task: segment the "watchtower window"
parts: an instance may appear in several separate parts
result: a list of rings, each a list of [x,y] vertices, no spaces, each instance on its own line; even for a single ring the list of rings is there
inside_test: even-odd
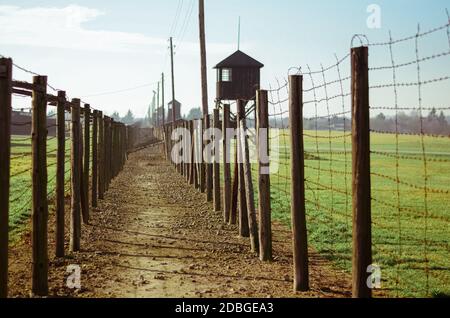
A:
[[[230,69],[222,69],[221,73],[222,77],[221,75],[221,81],[224,82],[231,82],[232,80],[232,70]]]

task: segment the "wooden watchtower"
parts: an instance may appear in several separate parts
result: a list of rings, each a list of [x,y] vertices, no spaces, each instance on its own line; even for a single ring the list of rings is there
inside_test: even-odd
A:
[[[235,100],[239,99],[248,101],[255,99],[256,91],[260,86],[260,69],[264,67],[264,65],[258,61],[239,50],[238,50],[214,67],[217,71],[217,83],[216,90],[217,101],[230,100]]]

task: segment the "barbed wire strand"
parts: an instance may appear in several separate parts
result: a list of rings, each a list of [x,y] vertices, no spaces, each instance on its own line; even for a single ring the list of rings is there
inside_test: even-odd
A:
[[[394,102],[396,110],[395,113],[395,148],[396,156],[395,165],[396,187],[396,194],[397,214],[398,236],[398,252],[396,256],[397,263],[396,270],[396,283],[395,281],[396,296],[398,299],[399,295],[400,273],[400,269],[402,257],[402,234],[401,221],[400,192],[399,173],[399,168],[400,166],[398,157],[399,155],[398,113],[398,92],[396,84],[397,82],[397,76],[394,58],[392,41],[393,41],[391,32],[389,32],[390,40],[389,50],[390,54],[392,69],[392,77],[394,85],[393,87],[394,95]]]

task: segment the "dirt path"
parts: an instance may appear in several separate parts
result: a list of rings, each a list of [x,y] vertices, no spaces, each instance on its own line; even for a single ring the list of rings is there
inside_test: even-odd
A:
[[[290,233],[286,227],[274,223],[274,263],[262,263],[250,252],[248,239],[238,238],[236,227],[222,224],[220,213],[213,213],[211,204],[204,203],[204,196],[187,185],[182,177],[158,155],[155,147],[132,154],[123,172],[113,181],[105,200],[101,202],[99,208],[92,212],[92,224],[83,228],[82,251],[63,259],[52,259],[50,266],[50,287],[52,296],[103,297],[347,297],[351,289],[348,275],[331,270],[327,262],[311,252],[311,292],[294,295],[292,291],[292,263]],[[28,296],[30,288],[29,235],[20,243],[11,249],[10,296]],[[65,286],[67,276],[66,269],[69,264],[81,265],[81,291],[74,292]],[[54,249],[53,234],[49,233],[51,253]],[[52,220],[49,229],[53,228]]]

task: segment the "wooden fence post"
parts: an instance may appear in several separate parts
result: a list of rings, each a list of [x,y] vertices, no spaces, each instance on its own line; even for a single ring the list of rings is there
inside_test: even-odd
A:
[[[47,76],[33,76],[32,106],[32,203],[32,294],[39,296],[44,296],[48,295],[48,225],[47,161],[47,101],[46,97],[47,87]]]
[[[132,126],[128,126],[127,129],[127,150],[129,151],[133,149],[133,134],[134,128]]]
[[[223,212],[224,222],[227,223],[230,221],[231,209],[231,166],[230,162],[231,160],[230,156],[231,148],[230,137],[227,132],[230,127],[230,105],[226,103],[223,107],[222,121],[223,147],[222,153],[223,159],[223,179],[224,184],[223,197]]]
[[[178,172],[182,177],[183,175],[183,162],[182,160],[177,164],[176,168]],[[178,130],[180,127],[180,123],[177,123],[175,127],[175,131],[179,131]],[[181,142],[183,142],[182,139]],[[182,152],[181,153],[182,155]]]
[[[171,159],[170,155],[171,155],[170,143],[169,138],[170,138],[168,134],[168,125],[166,125],[162,127],[162,132],[164,137],[165,147],[166,155],[166,159],[169,163]]]
[[[272,258],[272,240],[271,217],[271,203],[270,199],[271,195],[270,190],[270,162],[263,160],[269,157],[268,149],[269,145],[269,129],[268,104],[268,93],[264,90],[259,90],[257,93],[256,109],[257,113],[257,150],[259,167],[258,176],[258,197],[259,219],[259,230],[260,252],[260,257],[261,261],[270,261]]]
[[[114,157],[115,135],[115,126],[116,124],[113,118],[110,119],[109,134],[109,147],[108,151],[109,159],[109,168],[108,168],[110,172],[109,175],[109,184],[111,184],[111,182],[114,178],[115,174],[114,167],[114,160],[113,155]]]
[[[172,124],[169,124],[167,128],[167,135],[169,147],[169,162],[172,167],[176,168],[175,163],[172,159],[173,141],[171,140],[172,136],[173,126]]]
[[[113,153],[114,173],[114,179],[118,175],[120,167],[120,149],[119,151],[120,146],[120,142],[119,138],[120,138],[119,132],[119,128],[120,124],[118,121],[114,126],[114,144]]]
[[[170,148],[171,150],[172,151],[174,147],[174,141],[172,139],[173,132],[175,128],[175,124],[173,123],[174,124],[170,125],[169,130],[170,131],[169,135],[171,146]],[[176,171],[177,167],[176,162],[174,161],[172,161],[172,165],[175,169]]]
[[[114,170],[114,179],[118,175],[120,167],[120,135],[119,128],[120,124],[121,123],[117,122],[114,127],[114,150],[113,154]]]
[[[84,224],[89,224],[89,192],[90,158],[90,105],[85,104],[84,109],[84,133],[83,135],[84,139],[83,154],[84,156],[82,174],[82,194],[81,198],[82,206],[82,212],[83,220]]]
[[[98,135],[98,111],[94,109],[92,118],[93,118],[92,141],[92,192],[91,197],[92,203],[92,207],[96,208],[98,205],[98,139],[97,141]]]
[[[126,156],[126,151],[125,153],[126,147],[126,128],[125,124],[122,124],[121,127],[121,170],[123,170],[125,164]]]
[[[56,220],[55,243],[56,247],[55,249],[56,257],[64,257],[65,253],[64,245],[65,237],[65,159],[65,153],[66,149],[65,142],[66,137],[65,130],[65,118],[66,94],[63,90],[58,92],[57,111],[57,149],[56,194]]]
[[[131,151],[134,149],[134,133],[135,127],[129,125],[127,133],[128,143],[128,150]],[[155,130],[157,129],[155,128],[154,128]]]
[[[172,164],[171,151],[172,153],[171,136],[170,132],[171,128],[171,126],[172,125],[168,124],[166,126],[165,132],[167,147],[167,155],[168,161],[171,165]]]
[[[116,176],[118,175],[122,168],[122,124],[120,123],[118,123],[117,128],[117,147],[116,151],[117,161],[117,165]]]
[[[199,131],[198,130],[199,147],[200,157],[199,155],[200,161],[199,166],[200,188],[200,192],[205,194],[206,190],[206,167],[204,158],[203,154],[204,146],[203,139],[203,135],[205,128],[205,120],[202,120],[201,123]]]
[[[116,140],[117,142],[116,129],[117,124],[115,121],[111,120],[111,137],[110,158],[111,172],[111,177],[110,181],[111,181],[115,178],[116,174]]]
[[[119,129],[119,150],[118,155],[119,153],[119,159],[120,167],[119,171],[122,171],[124,163],[124,151],[123,153],[124,145],[124,134],[123,130],[124,126],[123,124],[120,124]]]
[[[109,177],[109,184],[110,186],[111,182],[115,176],[114,165],[114,160],[113,156],[114,156],[115,136],[115,123],[114,119],[110,119],[109,140],[110,141],[109,146],[108,154],[109,160],[109,172],[110,170]]]
[[[367,271],[372,262],[371,216],[371,187],[370,164],[370,133],[369,84],[368,57],[368,47],[359,47],[351,49],[352,79],[352,158],[353,174],[352,178],[353,214],[353,245],[352,268],[352,296],[355,298],[370,298],[372,293],[367,283],[369,273]]]
[[[164,155],[167,162],[168,160],[168,148],[166,134],[166,130],[165,126],[164,126],[157,128],[160,134],[161,134],[161,138],[163,139],[164,147]]]
[[[305,291],[309,290],[308,249],[307,236],[305,200],[305,195],[304,154],[303,131],[303,76],[293,75],[289,77],[289,104],[291,143],[291,215],[293,238],[294,276],[294,291]]]
[[[239,141],[241,154],[243,158],[243,164],[245,188],[245,194],[247,207],[249,230],[251,246],[252,251],[259,254],[259,247],[258,226],[256,216],[256,211],[255,209],[253,181],[252,179],[249,149],[248,140],[246,134],[247,127],[246,126],[245,110],[244,105],[246,104],[242,104],[240,110]]]
[[[191,154],[190,141],[192,137],[191,133],[190,135],[189,122],[186,122],[185,125],[185,131],[189,138],[187,138],[185,145],[187,153],[187,154],[185,158],[188,159],[186,163],[186,180],[189,184],[190,174],[190,162]]]
[[[181,123],[181,128],[183,132],[182,137],[182,148],[183,146],[182,155],[182,160],[181,165],[182,175],[187,182],[189,181],[188,168],[188,159],[187,159],[190,153],[188,147],[187,133],[186,135],[187,127],[187,122],[183,122],[185,123]]]
[[[128,161],[128,150],[131,149],[128,140],[129,142],[129,137],[131,129],[131,126],[125,126],[125,162]],[[154,134],[154,129],[153,132]]]
[[[108,154],[109,140],[108,136],[109,126],[109,118],[108,116],[104,116],[103,121],[104,122],[103,133],[104,144],[103,149],[103,165],[101,169],[102,169],[104,177],[104,184],[103,182],[104,188],[104,196],[106,195],[105,194],[108,189]]]
[[[206,192],[206,196],[207,202],[212,202],[213,200],[213,164],[208,162],[207,163],[205,159],[204,161],[205,165],[205,171],[206,175],[205,178],[206,178],[205,182]],[[211,119],[209,114],[208,114],[204,116],[205,125],[204,123],[205,131],[206,132],[211,126]],[[206,141],[204,141],[204,149],[206,146]]]
[[[239,175],[240,177],[239,170],[238,156],[237,149],[237,139],[236,137],[235,150],[234,162],[233,180],[231,196],[231,205],[230,218],[229,223],[232,224],[236,224],[238,219],[238,208],[239,186]]]
[[[215,156],[213,164],[213,195],[214,207],[216,212],[221,212],[221,197],[220,174],[220,140],[218,139],[214,140],[215,146]],[[219,108],[215,108],[213,115],[213,126],[216,131],[219,130],[220,132],[220,118]]]
[[[120,160],[121,166],[121,171],[123,170],[125,162],[125,151],[124,153],[125,147],[125,129],[124,131],[125,125],[123,124],[121,124],[120,129],[120,150],[121,162]]]
[[[128,151],[132,149],[131,144],[131,138],[132,130],[132,126],[127,126],[126,129],[126,148],[127,154],[128,156]]]
[[[100,110],[98,114],[99,125],[98,130],[99,128],[98,135],[99,140],[98,147],[98,168],[99,166],[98,173],[98,198],[101,200],[105,199],[104,198],[105,186],[105,172],[104,168],[105,160],[104,155],[105,157],[105,150],[104,127],[104,121],[103,114]]]
[[[117,126],[118,142],[118,147],[117,151],[118,163],[117,176],[122,169],[123,158],[122,147],[123,146],[122,141],[123,134],[122,131],[123,124],[119,123],[118,128]]]
[[[200,146],[199,135],[201,135],[201,126],[200,121],[196,120],[198,121],[194,121],[194,145],[195,161],[194,166],[195,174],[194,172],[195,177],[194,182],[195,189],[202,191],[201,190],[201,159],[202,157],[201,152],[202,146]]]
[[[164,157],[166,160],[167,162],[167,146],[166,133],[166,129],[164,125],[161,127],[157,128],[158,134],[159,134],[161,139],[162,139],[164,150]]]
[[[126,149],[127,161],[128,159],[128,151],[132,150],[132,145],[131,140],[133,128],[132,126],[127,126],[126,131]]]
[[[122,140],[122,145],[123,163],[123,167],[124,167],[127,160],[127,126],[124,124],[122,128],[122,135],[123,133]]]
[[[80,250],[81,226],[81,194],[80,190],[81,176],[81,164],[80,166],[81,155],[79,151],[80,145],[80,134],[81,130],[80,123],[80,99],[73,99],[72,102],[71,119],[72,123],[71,150],[71,210],[70,233],[70,251],[75,252]]]
[[[241,120],[245,117],[245,103],[241,100],[237,100],[237,125],[238,130],[236,142],[236,147],[238,167],[238,178],[239,182],[238,185],[239,219],[239,233],[241,237],[249,237],[249,226],[247,206],[246,197],[245,180],[244,163],[244,155],[242,151],[241,141],[240,134],[240,128],[239,130]]]
[[[123,161],[122,166],[124,167],[127,160],[127,126],[124,124],[123,123],[122,130],[122,151]]]
[[[114,149],[113,153],[114,173],[114,178],[117,176],[120,168],[120,123],[116,121],[114,128]]]
[[[185,169],[185,178],[188,183],[189,183],[190,175],[190,159],[191,155],[190,148],[190,143],[189,145],[190,138],[187,138],[190,136],[189,123],[190,122],[184,122],[184,127],[185,135],[184,150],[186,151],[186,155],[184,157],[185,161],[184,165]]]
[[[181,167],[181,163],[178,163],[174,162],[174,166],[177,172],[181,175],[182,172]],[[178,123],[175,123],[172,128],[172,133],[176,131],[177,131],[178,127]],[[176,142],[177,141],[173,141],[173,146],[175,146]]]
[[[2,148],[0,152],[0,298],[6,298],[8,294],[8,256],[9,234],[9,205],[10,183],[10,163],[11,141],[11,124],[12,102],[12,59],[0,58],[0,144]]]
[[[109,165],[109,150],[110,144],[109,146],[110,141],[109,137],[110,135],[109,131],[110,127],[110,120],[108,116],[104,116],[104,163],[102,168],[104,175],[104,185],[105,193],[109,188],[109,176],[110,172]]]
[[[189,123],[186,121],[183,126],[184,130],[184,151],[185,153],[183,157],[185,161],[184,162],[184,176],[187,183],[189,184],[190,174],[190,163],[189,165],[191,155],[189,142],[191,137],[189,131]]]
[[[84,214],[84,213],[86,209],[82,206],[85,206],[86,198],[85,200],[84,183],[84,167],[83,163],[84,157],[84,125],[82,119],[84,115],[84,110],[81,105],[81,100],[80,102],[80,128],[79,137],[80,139],[78,144],[79,154],[79,163],[78,161],[80,172],[80,203],[82,220],[86,223],[86,218]]]
[[[162,134],[162,138],[164,143],[164,153],[166,161],[168,161],[169,160],[168,153],[167,134],[166,136],[166,126],[161,126],[163,127],[157,128],[159,129],[161,134]]]
[[[190,170],[189,177],[189,184],[194,186],[195,182],[196,175],[195,170],[196,172],[195,165],[195,151],[194,126],[194,121],[192,120],[190,121],[189,122],[189,130],[191,137],[190,151],[191,151],[190,155],[191,159],[189,170]]]
[[[173,133],[174,132],[176,128],[175,123],[173,123],[170,127],[170,135],[172,139]],[[172,161],[172,164],[175,170],[178,171],[178,167],[176,161]],[[175,141],[171,139],[171,149],[173,149],[175,144]]]
[[[113,172],[112,171],[112,144],[113,140],[112,139],[113,135],[112,132],[114,120],[112,118],[108,118],[108,122],[107,137],[108,141],[107,148],[107,163],[106,167],[107,175],[107,188],[108,190],[112,179]]]
[[[180,152],[181,156],[181,160],[177,166],[177,169],[180,175],[183,176],[184,176],[184,159],[183,161],[184,156],[183,151],[184,153],[184,147],[183,150]],[[179,129],[182,128],[182,123],[178,123],[176,127],[176,129],[179,133]],[[184,136],[182,136],[181,143],[182,146],[184,142]]]

